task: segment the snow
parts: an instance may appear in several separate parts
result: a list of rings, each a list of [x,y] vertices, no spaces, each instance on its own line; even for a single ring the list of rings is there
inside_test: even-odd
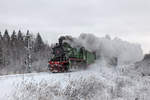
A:
[[[90,51],[95,51],[98,57],[94,64],[90,65],[88,69],[74,72],[62,73],[49,73],[51,72],[36,73],[22,74],[12,75],[0,76],[0,100],[149,100],[150,96],[150,76],[143,76],[138,68],[141,66],[140,64],[135,64],[135,62],[139,61],[143,58],[143,54],[141,48],[139,44],[134,44],[123,41],[117,38],[111,39],[108,35],[103,38],[98,38],[91,34],[83,34],[78,38],[74,38],[77,43],[73,43],[74,46],[79,45],[84,45],[84,47]],[[108,63],[107,61],[117,57],[119,63],[115,66]],[[143,64],[141,65],[146,66],[144,64]]]
[[[149,100],[150,96],[149,97],[150,89],[150,77],[148,76],[143,77],[143,76],[136,71],[134,69],[135,65],[134,64],[115,67],[111,66],[107,67],[102,64],[101,64],[96,63],[90,66],[89,65],[89,69],[76,72],[60,73],[50,73],[50,72],[23,74],[13,75],[1,76],[0,79],[0,89],[1,91],[0,100],[54,100],[136,100],[136,98],[138,98],[137,100]],[[98,67],[96,69],[96,66],[100,66]]]

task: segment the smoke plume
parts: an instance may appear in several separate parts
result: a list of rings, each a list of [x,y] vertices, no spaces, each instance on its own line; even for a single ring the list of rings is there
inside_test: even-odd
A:
[[[66,41],[70,43],[72,46],[73,47],[81,47],[81,46],[85,47],[85,49],[92,52],[96,52],[96,57],[97,55],[98,60],[104,60],[108,63],[116,61],[117,63],[117,65],[127,64],[134,63],[143,59],[143,52],[140,45],[139,44],[131,43],[122,40],[118,38],[110,39],[112,38],[108,35],[107,35],[104,37],[96,37],[95,35],[91,34],[82,34],[77,38],[66,36],[70,38],[67,40]]]

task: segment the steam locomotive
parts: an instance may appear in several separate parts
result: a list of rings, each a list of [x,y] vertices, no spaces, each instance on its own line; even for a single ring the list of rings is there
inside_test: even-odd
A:
[[[59,38],[59,43],[55,43],[57,44],[52,48],[52,53],[53,55],[49,61],[48,68],[51,72],[65,72],[72,71],[80,69],[86,69],[88,65],[94,63],[94,62],[96,58],[96,54],[94,52],[90,52],[83,47],[79,46],[74,47],[69,44],[69,43],[65,41],[68,40],[71,42],[73,41],[73,39],[69,37],[65,36],[63,36]]]

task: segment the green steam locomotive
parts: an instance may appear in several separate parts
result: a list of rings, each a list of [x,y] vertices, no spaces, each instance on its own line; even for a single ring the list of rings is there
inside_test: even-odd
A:
[[[96,59],[96,54],[94,52],[90,52],[83,47],[79,46],[73,47],[67,42],[64,41],[67,40],[72,41],[73,39],[67,36],[63,36],[59,38],[59,43],[55,43],[57,44],[52,48],[52,53],[53,55],[49,62],[48,67],[51,72],[65,72],[72,71],[80,69],[86,69],[88,65],[93,64]]]

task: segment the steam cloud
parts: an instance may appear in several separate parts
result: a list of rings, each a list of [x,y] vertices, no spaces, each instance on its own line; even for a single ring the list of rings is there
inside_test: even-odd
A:
[[[77,38],[73,38],[73,40],[71,41],[69,40],[68,42],[74,47],[78,46],[82,46],[86,48],[84,49],[94,52],[96,52],[96,55],[98,59],[103,59],[107,62],[108,62],[113,59],[117,59],[117,63],[118,65],[127,64],[133,63],[139,61],[143,59],[143,52],[140,45],[139,44],[131,43],[122,40],[118,38],[110,39],[112,38],[108,35],[107,35],[104,37],[96,37],[95,35],[91,34],[82,34]]]

